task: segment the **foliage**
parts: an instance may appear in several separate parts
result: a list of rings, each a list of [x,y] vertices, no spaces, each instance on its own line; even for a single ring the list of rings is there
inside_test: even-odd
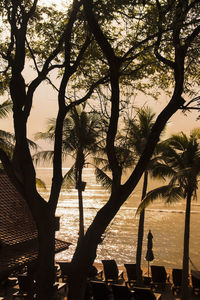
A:
[[[199,166],[200,160],[200,153],[199,144],[200,132],[198,127],[191,132],[189,138],[182,132],[179,134],[174,135],[163,143],[165,144],[165,149],[157,164],[154,165],[153,176],[162,179],[170,178],[168,184],[157,188],[149,192],[143,200],[138,209],[139,211],[155,200],[161,197],[165,199],[166,203],[171,203],[179,200],[183,198],[187,197],[188,191],[192,190],[193,198],[196,198],[196,191],[198,188],[198,177],[200,174],[200,170]]]
[[[87,163],[85,159],[93,153],[95,153],[100,150],[100,145],[103,141],[102,132],[102,125],[99,113],[88,112],[84,111],[84,106],[82,109],[80,107],[72,109],[68,116],[64,119],[63,134],[63,141],[62,150],[63,158],[67,158],[68,156],[72,156],[75,163],[77,158],[77,154],[79,149],[81,148],[83,152],[84,156],[84,164]],[[56,120],[52,118],[48,120],[48,127],[46,132],[39,132],[35,134],[35,138],[39,139],[48,140],[52,142],[55,136],[55,132]],[[75,184],[75,180],[74,175],[76,164],[73,164],[68,172],[64,175],[64,179],[63,186],[68,187]],[[33,158],[34,158],[35,162],[44,161],[53,161],[53,151],[42,151],[35,154]]]

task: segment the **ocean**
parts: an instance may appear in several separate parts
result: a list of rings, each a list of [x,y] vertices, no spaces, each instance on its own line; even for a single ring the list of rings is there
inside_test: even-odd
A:
[[[150,228],[153,235],[153,244],[154,260],[149,264],[163,265],[167,268],[182,268],[183,244],[185,209],[185,200],[172,205],[165,205],[162,200],[158,200],[147,208],[145,212],[145,222],[143,246],[142,259],[142,266],[145,268],[149,265],[145,259],[147,248],[147,235]],[[102,259],[115,259],[118,265],[122,265],[125,263],[135,263],[136,257],[137,235],[139,217],[136,212],[141,196],[142,185],[140,182],[135,190],[120,210],[106,230],[102,244],[98,246],[96,262],[101,262]],[[78,227],[79,221],[78,206],[77,189],[67,190],[63,189],[61,192],[56,212],[56,216],[60,216],[60,230],[56,233],[56,237],[72,243],[68,250],[62,252],[56,255],[56,260],[63,260],[70,261],[73,255],[78,236]],[[109,197],[109,192],[96,182],[93,168],[85,168],[83,174],[83,179],[87,184],[83,195],[85,231],[91,223],[97,212],[106,202]],[[193,201],[191,211],[190,244],[190,268],[195,268],[200,269],[200,203],[197,201]],[[43,179],[48,187],[46,191],[40,190],[40,192],[45,199],[48,199],[50,188],[52,168],[37,168],[37,177]],[[155,183],[150,182],[151,186]],[[62,171],[67,171],[67,168]]]

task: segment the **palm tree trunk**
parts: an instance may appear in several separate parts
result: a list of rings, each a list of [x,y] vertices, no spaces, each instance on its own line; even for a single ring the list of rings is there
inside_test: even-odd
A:
[[[79,236],[78,243],[83,239],[84,235],[84,216],[83,205],[83,201],[82,190],[83,192],[82,173],[83,169],[85,160],[84,155],[82,148],[83,147],[80,147],[77,152],[76,165],[76,181],[78,192],[79,210]]]
[[[138,283],[142,281],[141,262],[142,252],[142,248],[144,232],[144,223],[145,213],[145,209],[143,209],[141,213],[140,212],[138,231],[137,247],[136,256],[136,267],[137,281]],[[146,195],[148,182],[148,171],[145,171],[144,174],[143,188],[141,201],[143,200]]]
[[[189,291],[188,287],[189,283],[189,246],[190,226],[190,219],[191,203],[192,191],[189,191],[187,195],[186,207],[185,218],[185,224],[184,239],[184,243],[183,260],[182,267],[183,271],[182,276],[182,283],[181,300],[188,300],[189,298]]]
[[[82,239],[84,235],[84,216],[83,203],[82,190],[80,186],[78,189],[78,193],[79,209],[79,239]]]

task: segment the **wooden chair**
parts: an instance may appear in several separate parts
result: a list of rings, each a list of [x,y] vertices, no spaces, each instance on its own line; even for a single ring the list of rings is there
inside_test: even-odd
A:
[[[133,288],[135,300],[155,300],[160,298],[160,294],[159,297],[156,297],[153,292],[150,288],[142,287],[144,288],[140,287],[135,287]]]
[[[166,286],[167,282],[169,279],[168,277],[164,266],[161,266],[151,265],[151,266],[152,283],[151,284],[152,288],[164,290]]]
[[[192,286],[192,290],[194,295],[200,295],[200,271],[195,270],[191,270],[191,276]]]
[[[136,265],[137,264],[124,264],[126,271],[128,280],[126,281],[126,285],[128,285],[131,289],[134,286],[137,280]],[[141,271],[141,276],[142,274],[142,269]]]
[[[18,277],[18,283],[19,287],[18,291],[13,294],[13,300],[17,298],[26,299],[28,295],[28,292],[34,295],[34,292],[35,288],[33,279],[29,276],[26,275],[28,274],[19,274]]]
[[[172,280],[173,284],[172,287],[172,291],[173,295],[175,294],[179,294],[181,289],[182,277],[182,269],[172,269]]]
[[[107,284],[112,283],[120,283],[124,282],[123,272],[119,273],[119,270],[117,264],[115,260],[102,260],[103,267],[104,273],[105,281]]]
[[[113,294],[114,300],[135,300],[134,294],[129,290],[128,286],[125,285],[125,286],[117,284],[112,284],[111,286]]]
[[[99,281],[90,281],[90,285],[92,294],[93,300],[108,300],[112,299],[111,296],[111,292],[109,288],[106,284],[105,282]]]
[[[67,294],[67,284],[62,282],[55,282],[54,285],[54,291],[55,295],[58,293],[63,295],[66,296]]]
[[[94,265],[89,269],[88,275],[88,279],[89,281],[92,280],[94,281],[99,280],[103,280],[103,271],[99,271]]]
[[[68,280],[68,278],[71,272],[71,263],[69,262],[58,262],[59,266],[60,266],[60,270],[61,274],[60,273],[59,278],[61,278],[62,282],[67,282]]]

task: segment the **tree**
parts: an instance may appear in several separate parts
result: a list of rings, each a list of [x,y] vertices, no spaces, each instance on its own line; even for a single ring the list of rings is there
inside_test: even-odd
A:
[[[0,130],[0,148],[4,150],[7,154],[7,155],[11,157],[13,152],[15,139],[14,135],[9,132],[2,130]],[[0,106],[0,118],[2,119],[8,116],[8,114],[12,109],[12,102],[8,100],[5,100]]]
[[[147,206],[151,202],[161,197],[165,200],[166,203],[172,203],[182,199],[186,199],[185,223],[184,240],[183,262],[182,291],[181,299],[188,299],[189,297],[188,287],[189,283],[189,245],[190,223],[190,216],[191,200],[197,198],[196,192],[198,188],[198,178],[200,175],[200,148],[199,143],[200,133],[200,129],[194,129],[188,138],[183,132],[179,134],[174,135],[166,141],[164,143],[166,148],[162,155],[158,164],[154,166],[153,175],[159,178],[169,178],[169,183],[150,191],[143,200],[139,208],[140,209]]]
[[[12,158],[14,152],[15,144],[15,136],[14,134],[4,130],[0,130],[0,149],[1,149],[6,153],[9,158]],[[8,115],[12,110],[12,102],[9,100],[7,100],[0,104],[0,119],[4,119],[4,118],[8,117]],[[37,150],[38,146],[32,141],[28,139],[28,143],[31,149],[35,151]],[[38,184],[41,183],[41,187],[43,187],[45,186],[43,182],[38,179],[37,180]]]
[[[92,112],[88,112],[84,111],[84,107],[73,108],[65,119],[63,125],[63,144],[62,149],[63,159],[69,156],[72,156],[75,162],[71,167],[69,171],[64,175],[63,182],[63,186],[68,187],[74,185],[78,191],[79,207],[79,239],[81,240],[84,235],[84,223],[83,202],[83,198],[82,193],[84,189],[85,182],[82,181],[82,172],[84,167],[87,162],[87,158],[92,154],[98,153],[99,147],[98,143],[102,142],[101,130],[101,126],[100,122],[102,122],[99,114]],[[35,135],[37,139],[41,139],[53,141],[55,136],[55,129],[56,119],[50,119],[48,123],[48,127],[47,132],[44,133],[40,132]],[[34,160],[37,161],[43,160],[46,161],[52,160],[53,156],[53,151],[43,151],[38,153],[34,156]]]
[[[136,117],[132,119],[129,119],[126,123],[126,127],[125,131],[127,132],[126,137],[129,145],[133,150],[138,158],[139,158],[142,153],[150,133],[155,121],[155,113],[148,107],[143,107],[145,108],[138,109]],[[139,219],[138,232],[137,246],[136,257],[136,262],[137,280],[140,281],[142,280],[141,266],[142,244],[143,242],[144,228],[145,208],[140,213]],[[149,163],[144,173],[142,195],[141,201],[146,196],[148,185],[148,180],[149,174],[154,166],[156,160],[158,155],[158,152],[159,144],[157,144],[154,154]]]
[[[89,114],[83,110],[79,110],[75,108],[72,110],[71,114],[68,118],[68,125],[64,128],[64,132],[63,147],[66,153],[74,153],[75,159],[74,172],[75,186],[78,191],[79,207],[79,238],[78,243],[83,239],[84,235],[84,225],[83,202],[83,198],[82,193],[85,187],[85,183],[82,179],[82,174],[85,163],[87,156],[96,153],[98,150],[98,138],[100,137],[99,133],[100,124],[99,126],[100,121],[99,114],[90,112]],[[65,176],[65,180],[67,180],[69,176]],[[65,138],[65,133],[69,136]]]

